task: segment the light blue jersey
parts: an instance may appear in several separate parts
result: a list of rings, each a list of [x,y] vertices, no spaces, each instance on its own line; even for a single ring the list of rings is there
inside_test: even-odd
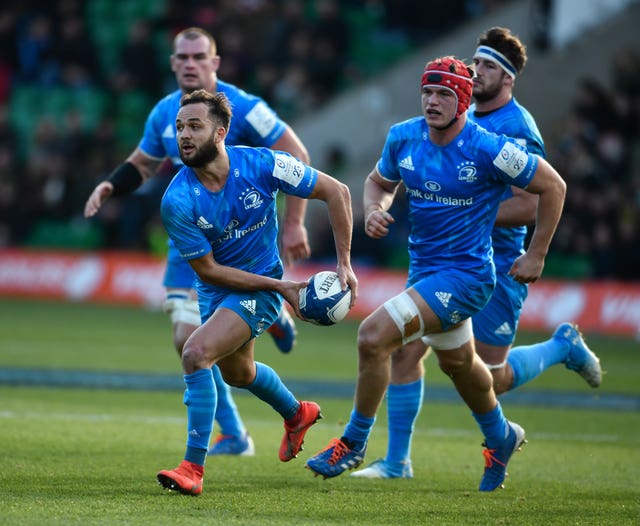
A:
[[[486,304],[494,288],[496,276],[492,255],[491,232],[502,196],[510,184],[525,188],[534,176],[539,159],[512,139],[491,133],[469,120],[455,139],[445,146],[437,146],[430,141],[428,125],[423,117],[417,117],[395,125],[390,130],[376,171],[386,180],[404,183],[409,206],[409,252],[410,260],[408,286],[413,286],[431,307],[441,321],[443,330],[479,312]]]
[[[304,198],[308,197],[316,183],[318,174],[316,170],[304,164],[285,152],[273,151],[267,148],[227,147],[230,163],[229,176],[223,188],[217,192],[208,191],[190,167],[183,167],[171,181],[162,199],[161,210],[164,225],[170,237],[184,260],[194,259],[212,252],[217,263],[253,273],[278,278],[282,277],[283,267],[279,255],[277,240],[278,224],[275,199],[279,190]],[[226,292],[223,288],[202,282],[198,278],[198,291]]]
[[[493,227],[492,238],[497,276],[496,287],[489,302],[482,311],[473,316],[474,335],[477,340],[495,346],[511,345],[515,337],[523,305],[528,293],[528,285],[516,282],[508,273],[515,259],[525,252],[524,243],[528,228],[523,227]],[[486,113],[477,113],[473,104],[468,112],[468,117],[490,131],[504,134],[514,138],[521,144],[525,145],[529,152],[545,157],[544,143],[534,119],[526,109],[517,103],[514,98],[508,103],[499,109]],[[503,195],[502,200],[510,198],[513,194],[510,186]]]
[[[285,133],[286,125],[262,98],[249,94],[233,85],[217,80],[217,91],[225,94],[229,100],[233,111],[230,129],[225,142],[229,145],[243,145],[257,147],[270,147]],[[175,122],[180,105],[180,100],[183,94],[181,90],[176,90],[159,101],[150,113],[145,124],[144,134],[138,146],[144,152],[151,157],[159,160],[169,157],[175,168],[180,168],[182,164],[177,146]],[[195,274],[188,263],[181,258],[172,241],[169,239],[169,249],[164,280],[164,286],[168,288],[192,288],[195,280]]]
[[[233,113],[231,126],[225,142],[229,145],[243,145],[257,147],[271,147],[285,132],[286,125],[266,103],[263,99],[249,94],[233,85],[217,80],[217,92],[224,93],[230,102]],[[180,100],[183,94],[181,90],[176,90],[158,102],[149,115],[145,124],[144,134],[138,146],[144,152],[151,157],[159,160],[169,157],[175,167],[182,167],[182,162],[180,158],[176,140],[175,120],[180,107]]]
[[[409,204],[410,235],[409,239],[410,273],[431,273],[452,268],[478,270],[492,265],[491,232],[500,200],[507,187],[513,185],[524,188],[529,184],[537,168],[538,158],[529,153],[512,139],[491,133],[468,120],[459,135],[446,146],[435,145],[429,139],[428,127],[423,117],[417,117],[392,126],[376,169],[387,180],[404,183]]]
[[[489,131],[515,138],[521,144],[525,146],[529,152],[545,157],[544,142],[533,118],[527,110],[512,98],[509,103],[494,111],[486,113],[475,113],[475,103],[469,108],[468,117]],[[492,234],[494,253],[494,260],[497,272],[508,272],[515,259],[524,253],[524,242],[528,228],[523,226],[514,228],[494,227]],[[504,194],[503,199],[508,199],[513,195],[510,186]]]

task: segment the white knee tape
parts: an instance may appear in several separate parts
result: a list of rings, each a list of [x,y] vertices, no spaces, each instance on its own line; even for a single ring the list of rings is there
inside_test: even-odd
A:
[[[505,367],[507,363],[507,360],[506,360],[501,363],[497,364],[489,364],[485,362],[485,364],[489,370],[495,370],[500,369]]]
[[[449,331],[445,332],[430,334],[423,336],[422,339],[425,344],[430,346],[435,350],[451,350],[456,349],[472,339],[473,333],[471,320],[467,319],[458,327]]]
[[[196,326],[201,325],[201,320],[199,311],[198,302],[194,300],[177,297],[170,297],[163,303],[163,311],[169,315],[173,324],[180,323],[184,323]]]
[[[383,305],[401,332],[403,345],[404,344],[414,341],[421,337],[424,331],[424,323],[417,307],[414,301],[405,291],[400,294],[390,299]]]

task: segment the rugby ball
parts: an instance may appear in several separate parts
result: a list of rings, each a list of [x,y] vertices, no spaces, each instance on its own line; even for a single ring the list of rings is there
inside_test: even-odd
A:
[[[302,316],[308,321],[317,325],[322,325],[326,326],[335,324],[344,319],[350,309],[351,291],[349,287],[344,291],[341,290],[340,281],[337,273],[332,271],[321,271],[309,277],[309,284],[299,292],[299,305]]]

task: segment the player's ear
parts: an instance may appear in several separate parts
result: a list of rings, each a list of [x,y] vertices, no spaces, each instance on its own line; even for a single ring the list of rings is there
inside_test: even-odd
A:
[[[227,132],[227,131],[224,127],[220,126],[216,129],[216,142],[218,142],[222,141],[226,138]]]
[[[515,81],[515,79],[509,75],[505,73],[503,75],[503,84],[507,86],[513,87],[513,85]]]

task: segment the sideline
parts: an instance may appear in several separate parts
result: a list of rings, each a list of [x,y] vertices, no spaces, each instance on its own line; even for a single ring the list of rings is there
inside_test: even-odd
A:
[[[145,391],[184,391],[182,376],[170,374],[148,374],[59,369],[5,368],[0,368],[0,386],[19,386],[65,388],[140,390]],[[590,392],[582,392],[543,390],[529,390],[512,392],[501,395],[500,399],[514,405],[601,410],[632,411],[640,411],[640,396],[634,395],[603,393],[597,390]],[[300,397],[352,398],[355,390],[355,382],[345,381],[324,381],[283,378],[288,387]],[[460,401],[459,396],[453,387],[429,386],[425,389],[425,401],[456,403]],[[233,387],[234,394],[249,395],[246,391]]]

